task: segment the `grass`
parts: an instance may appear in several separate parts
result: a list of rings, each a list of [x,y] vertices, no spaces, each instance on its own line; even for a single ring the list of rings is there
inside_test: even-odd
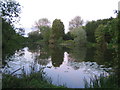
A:
[[[118,84],[117,83],[117,79],[115,75],[111,75],[107,77],[104,77],[104,75],[100,75],[99,79],[96,75],[94,79],[92,78],[90,78],[90,82],[89,84],[85,78],[84,82],[85,80],[85,88],[115,88],[113,89],[118,88],[119,88]]]
[[[48,82],[48,80],[51,81],[51,80],[49,80],[49,77],[48,80],[45,79],[41,72],[36,72],[36,73],[35,72],[30,74],[30,75],[26,75],[26,74],[24,74],[19,78],[15,76],[13,76],[9,74],[4,74],[2,75],[3,77],[2,77],[2,88],[66,88],[65,86],[55,86],[55,85],[52,85],[52,82]],[[118,83],[117,83],[117,77],[114,74],[106,77],[103,74],[102,75],[100,75],[100,77],[98,78],[96,75],[94,78],[90,78],[90,82],[87,82],[87,80],[86,79],[84,80],[85,81],[85,89],[87,89],[87,88],[113,88],[113,90],[115,90],[116,88],[119,88]]]
[[[46,82],[48,81],[44,79],[41,73],[42,72],[36,72],[38,73],[33,73],[29,75],[27,75],[23,74],[21,78],[19,78],[15,76],[13,76],[9,74],[3,74],[2,81],[2,88],[65,88],[62,86],[57,86],[50,84],[52,83]]]
[[[2,83],[2,88],[66,88],[62,86],[57,86],[53,85],[45,80],[42,75],[41,72],[36,72],[38,73],[33,73],[29,75],[27,75],[23,74],[21,78],[17,78],[16,76],[13,76],[9,74],[3,74]],[[94,79],[92,78],[91,77],[90,82],[89,84],[85,78],[84,82],[85,80],[85,89],[90,88],[113,88],[115,90],[117,88],[119,88],[117,84],[117,80],[115,75],[110,75],[112,76],[105,77],[102,75],[100,75],[99,79],[96,75]]]

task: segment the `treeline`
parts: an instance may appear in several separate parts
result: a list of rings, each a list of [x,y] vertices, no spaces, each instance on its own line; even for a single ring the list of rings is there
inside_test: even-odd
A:
[[[119,28],[120,22],[119,24],[120,19],[119,17],[120,13],[116,13],[116,18],[101,19],[102,20],[90,21],[85,24],[87,25],[83,25],[83,21],[80,16],[77,16],[70,21],[69,24],[69,32],[65,34],[64,31],[64,26],[63,22],[59,19],[55,19],[51,25],[50,21],[46,18],[43,18],[35,22],[35,26],[37,29],[37,31],[30,32],[28,35],[29,41],[33,43],[33,42],[39,44],[44,44],[52,46],[54,46],[49,48],[54,48],[55,46],[60,45],[70,48],[74,51],[76,47],[77,49],[80,47],[85,48],[83,47],[92,48],[96,49],[94,57],[93,56],[94,61],[98,61],[101,63],[102,61],[109,60],[107,62],[109,61],[109,63],[105,63],[113,67],[113,66],[118,67],[119,67],[118,63],[115,62],[119,62],[118,57],[119,53],[118,49],[119,39]],[[110,56],[111,54],[111,58],[107,58],[109,54]],[[90,51],[89,55],[91,53]],[[109,53],[112,52],[112,54]],[[114,65],[113,63],[114,61]]]
[[[64,45],[84,46],[98,46],[102,48],[116,48],[118,43],[118,23],[118,16],[115,18],[102,19],[95,21],[91,21],[87,22],[85,26],[83,24],[84,21],[82,20],[80,16],[76,16],[76,17],[72,19],[69,23],[69,32],[65,34],[64,31],[64,26],[63,22],[59,19],[55,19],[52,24],[53,25],[49,25],[51,24],[49,20],[47,18],[43,18],[35,22],[35,28],[37,28],[37,31],[33,31],[28,34],[29,38],[29,41],[34,42],[40,43],[41,41],[46,43],[47,44],[54,44],[58,43]]]
[[[50,25],[50,21],[46,18],[43,18],[39,20],[36,23],[35,21],[35,25],[34,27],[38,29],[35,31],[30,32],[28,35],[29,40],[30,42],[39,43],[43,43],[51,45],[61,45],[59,44],[64,45],[83,45],[81,46],[85,45],[86,41],[86,33],[84,29],[83,29],[81,17],[78,16],[74,18],[74,21],[71,21],[73,20],[70,21],[74,23],[71,23],[70,28],[71,28],[70,33],[69,31],[66,35],[64,31],[65,29],[64,30],[64,26],[63,22],[59,19],[55,19],[52,24],[53,25]],[[74,22],[75,20],[75,24]],[[74,26],[75,25],[77,26]]]
[[[23,42],[24,44],[26,39],[27,38],[23,37],[25,30],[21,28],[15,28],[14,23],[18,21],[17,19],[19,18],[20,10],[21,12],[21,7],[19,3],[15,1],[10,2],[12,1],[1,0],[3,1],[0,1],[1,14],[0,18],[2,19],[2,53],[3,65],[4,63],[4,59],[6,55],[10,55],[10,54],[14,53],[15,50],[20,48],[23,44]]]
[[[98,46],[103,47],[108,47],[115,48],[116,46],[117,44],[118,46],[118,32],[119,34],[118,26],[119,22],[118,24],[118,18],[114,18],[110,17],[112,18],[100,20],[88,22],[85,27],[85,28],[87,35],[87,41],[92,43],[96,43]]]
[[[35,31],[30,32],[28,35],[30,37],[28,37],[30,42],[38,43],[51,44],[57,44],[61,42],[62,41],[65,34],[64,32],[64,28],[63,21],[62,23],[60,19],[55,19],[53,22],[52,26],[51,28],[50,22],[47,18],[43,18],[41,19],[36,22],[35,23],[35,28],[37,28],[37,30]]]

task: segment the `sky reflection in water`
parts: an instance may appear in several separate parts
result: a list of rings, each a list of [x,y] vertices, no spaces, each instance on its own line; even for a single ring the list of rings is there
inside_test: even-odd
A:
[[[47,54],[44,52],[43,51],[41,55],[41,50],[36,51],[32,52],[30,51],[28,47],[26,47],[17,52],[12,56],[6,59],[7,64],[4,68],[3,71],[6,73],[12,73],[16,70],[20,68],[22,68],[13,74],[14,75],[19,75],[23,73],[23,69],[26,74],[30,74],[32,69],[34,68],[34,72],[36,72],[40,70],[41,69],[43,69],[43,72],[45,72],[45,78],[50,78],[47,80],[51,80],[53,84],[58,85],[64,85],[70,88],[84,88],[84,78],[86,78],[89,83],[90,78],[93,78],[95,74],[97,76],[98,76],[103,73],[108,76],[109,75],[106,71],[112,68],[103,68],[103,65],[99,65],[95,62],[91,62],[87,61],[88,62],[83,61],[77,62],[76,63],[75,58],[74,58],[67,52],[63,52],[63,54],[59,52],[51,52],[52,53],[51,56],[50,56],[46,58],[40,57],[42,54]],[[57,63],[60,65],[56,65],[56,61],[53,61],[57,59],[55,58],[59,58],[57,60],[60,60]],[[54,56],[55,53],[59,56]]]

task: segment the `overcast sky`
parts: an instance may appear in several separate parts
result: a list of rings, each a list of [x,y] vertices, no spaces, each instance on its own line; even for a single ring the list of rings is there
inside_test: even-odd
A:
[[[114,17],[116,17],[116,14],[114,14],[114,10],[117,10],[118,8],[118,3],[120,0],[18,0],[23,7],[22,9],[22,13],[20,15],[21,17],[20,24],[22,24],[22,27],[25,28],[26,32],[27,33],[31,31],[30,28],[32,28],[34,24],[34,22],[42,18],[48,18],[51,22],[52,23],[54,19],[61,19],[65,26],[65,32],[69,31],[68,30],[69,21],[75,17],[76,16],[81,16],[81,17],[85,22],[88,21],[107,18]]]

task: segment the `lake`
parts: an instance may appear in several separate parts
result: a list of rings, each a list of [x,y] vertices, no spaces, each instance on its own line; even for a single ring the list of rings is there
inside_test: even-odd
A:
[[[14,54],[10,56],[6,56],[5,60],[6,64],[5,66],[4,64],[3,72],[9,74],[14,73],[12,74],[18,76],[16,77],[20,77],[20,75],[24,73],[28,75],[32,72],[37,72],[41,70],[45,78],[50,82],[55,85],[60,86],[62,85],[67,87],[70,88],[84,88],[85,86],[85,81],[86,79],[89,83],[90,82],[90,78],[94,78],[95,76],[99,77],[102,73],[106,77],[110,75],[113,68],[112,67],[114,55],[112,50],[108,50],[104,51],[102,50],[98,50],[94,48],[79,47],[75,47],[71,49],[63,47],[52,47],[44,46],[35,45],[31,46],[25,47],[19,50],[16,50]]]

